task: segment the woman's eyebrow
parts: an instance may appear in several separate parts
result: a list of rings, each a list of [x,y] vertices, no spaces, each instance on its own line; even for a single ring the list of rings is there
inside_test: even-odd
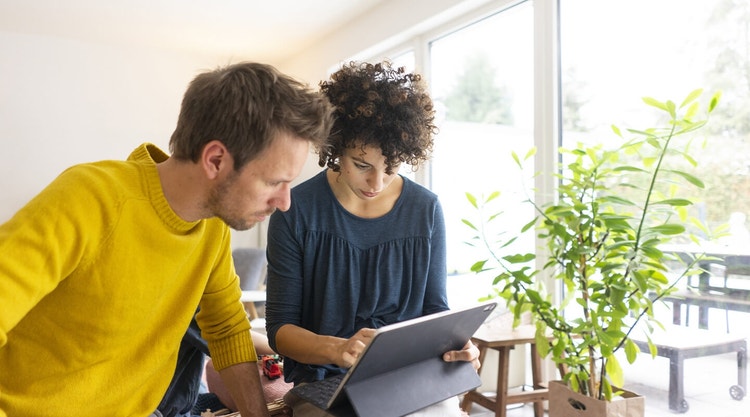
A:
[[[362,158],[361,157],[353,156],[352,159],[357,162],[369,165],[373,165]]]

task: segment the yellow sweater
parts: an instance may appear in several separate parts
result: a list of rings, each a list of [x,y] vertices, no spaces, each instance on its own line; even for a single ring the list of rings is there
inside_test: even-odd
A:
[[[257,359],[249,333],[250,326],[240,300],[240,289],[231,258],[229,229],[218,218],[186,223],[171,210],[163,194],[155,163],[168,157],[153,145],[144,144],[135,150],[127,161],[104,161],[70,167],[6,223],[0,226],[0,417],[69,416],[147,416],[157,407],[172,377],[180,341],[199,303],[201,308],[198,320],[217,368]]]

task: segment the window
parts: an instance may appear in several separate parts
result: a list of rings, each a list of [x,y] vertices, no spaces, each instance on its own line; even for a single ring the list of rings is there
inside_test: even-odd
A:
[[[655,125],[654,114],[640,99],[647,96],[679,103],[692,89],[703,88],[707,97],[720,89],[723,99],[693,146],[705,146],[698,154],[696,174],[707,184],[705,190],[694,190],[690,198],[698,202],[692,212],[714,230],[727,224],[731,234],[718,243],[750,252],[748,221],[750,210],[750,56],[750,1],[720,0],[529,0],[525,1],[495,0],[475,12],[411,39],[415,67],[428,78],[438,110],[440,131],[436,138],[435,151],[426,177],[416,177],[440,196],[446,215],[449,271],[466,286],[487,284],[483,281],[468,280],[468,268],[477,257],[465,242],[472,232],[460,221],[473,213],[463,193],[485,194],[498,190],[503,194],[503,228],[513,233],[534,214],[517,204],[524,198],[521,181],[530,177],[529,172],[520,173],[510,156],[511,150],[523,154],[532,146],[538,146],[537,166],[528,169],[549,172],[555,169],[558,145],[571,146],[578,140],[603,141],[616,139],[609,126],[638,129]],[[726,390],[736,379],[736,358],[730,354],[705,358],[711,369],[729,369],[730,380],[699,380],[697,368],[689,369],[700,389],[696,394],[711,396],[712,406],[736,407]],[[668,365],[643,355],[631,371],[639,383],[667,391]],[[708,327],[724,332],[729,319],[731,332],[742,332],[747,312],[710,310]],[[669,415],[664,392],[648,399],[649,415]],[[553,193],[554,179],[546,179],[531,198],[541,201]],[[701,415],[700,405],[688,386],[686,393],[694,414]],[[519,242],[520,250],[532,249],[534,242]],[[661,319],[671,323],[671,311],[665,310]],[[696,308],[689,326],[698,327]],[[474,292],[486,295],[486,286]]]
[[[476,214],[464,195],[467,191],[477,196],[487,196],[499,190],[504,201],[520,201],[524,198],[522,191],[522,174],[511,158],[512,150],[523,155],[533,146],[533,9],[530,1],[509,8],[429,42],[429,70],[432,93],[438,109],[440,131],[436,139],[431,171],[431,187],[440,197],[445,212],[448,243],[448,268],[451,273],[466,273],[477,256],[472,254],[475,250],[466,244],[473,232],[460,221]],[[505,206],[498,233],[505,229],[516,231],[518,223],[530,221],[534,213],[527,208],[513,203]]]
[[[601,1],[597,0],[560,0],[561,116],[563,146],[572,147],[579,140],[604,141],[615,138],[610,129],[611,123],[623,128],[645,129],[658,123],[641,98],[649,96],[661,101],[671,100],[678,104],[694,89],[703,88],[706,99],[716,91],[722,91],[722,98],[707,126],[694,136],[692,145],[698,168],[679,166],[705,181],[705,189],[689,188],[687,197],[696,202],[690,213],[714,231],[726,227],[730,234],[706,244],[719,252],[750,254],[747,217],[750,211],[750,120],[747,116],[750,102],[750,74],[748,45],[750,1],[661,0],[657,2],[646,0]],[[686,362],[685,374],[700,380],[697,385],[685,391],[691,414],[700,415],[737,408],[726,391],[736,380],[736,355],[730,354],[706,357],[702,367],[726,371],[724,380],[713,375],[700,381],[701,367]],[[742,324],[747,320],[747,313],[729,310],[710,309],[707,320],[697,307],[678,307],[684,324],[691,309],[689,327],[699,327],[699,320],[704,320],[710,330],[748,335]],[[645,386],[666,388],[668,370],[664,358],[641,357],[626,373],[626,378],[640,380]],[[657,317],[664,323],[672,323],[672,303],[656,306]],[[748,292],[748,276],[737,275],[728,285]],[[712,271],[711,285],[722,286],[727,282],[721,272]],[[709,236],[696,227],[693,231],[706,240]],[[684,288],[688,281],[683,279],[677,285]],[[700,392],[701,399],[690,398]],[[710,389],[720,383],[722,389]]]
[[[750,155],[750,119],[746,115],[750,98],[747,18],[750,13],[750,4],[746,2],[685,0],[600,2],[591,0],[564,0],[561,5],[561,41],[564,144],[571,144],[581,135],[610,138],[609,125],[613,123],[621,127],[644,128],[652,125],[647,108],[639,99],[649,96],[662,100],[670,99],[678,103],[693,89],[704,88],[707,95],[723,89],[723,97],[705,132],[706,150],[699,155],[697,175],[706,182],[706,190],[693,195],[700,202],[698,215],[704,223],[714,227],[728,222],[733,213],[750,214],[750,159],[739,155]]]

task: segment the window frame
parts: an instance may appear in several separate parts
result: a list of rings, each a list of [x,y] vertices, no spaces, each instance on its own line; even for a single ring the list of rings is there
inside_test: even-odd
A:
[[[534,12],[533,27],[534,41],[534,82],[533,139],[537,152],[534,158],[534,166],[544,172],[552,172],[557,169],[559,160],[558,151],[562,135],[561,129],[560,80],[559,0],[495,0],[469,11],[458,17],[413,37],[397,45],[358,59],[375,61],[413,51],[415,55],[414,71],[422,74],[429,84],[431,80],[429,46],[431,42],[520,4],[528,2],[532,4]],[[555,178],[550,175],[540,175],[535,177],[535,201],[543,204],[554,200],[557,188]],[[432,168],[432,161],[426,161],[415,174],[415,181],[428,188],[432,188],[431,176]],[[539,277],[549,289],[558,284],[544,270]],[[545,256],[538,256],[536,260],[536,268],[542,272]],[[556,297],[555,302],[561,299],[562,288],[555,288],[552,292]],[[535,247],[542,247],[537,239]]]

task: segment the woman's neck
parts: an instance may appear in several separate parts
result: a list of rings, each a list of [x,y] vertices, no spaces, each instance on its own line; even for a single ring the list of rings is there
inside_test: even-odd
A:
[[[338,201],[347,211],[356,216],[363,218],[376,218],[384,216],[392,210],[401,194],[403,187],[403,177],[397,176],[393,181],[381,194],[374,198],[370,199],[363,199],[358,196],[349,188],[347,184],[339,179],[339,174],[329,169],[327,172],[327,179],[335,197]]]

